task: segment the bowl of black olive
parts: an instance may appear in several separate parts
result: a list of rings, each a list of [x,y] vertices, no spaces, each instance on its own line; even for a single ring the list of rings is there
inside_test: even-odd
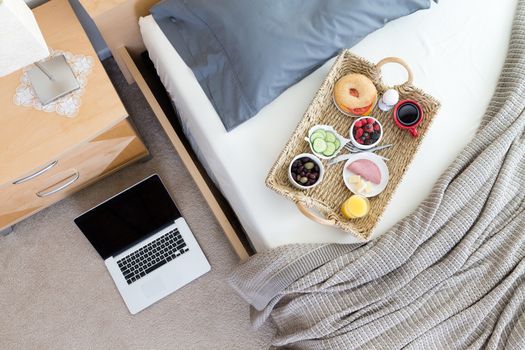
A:
[[[309,189],[314,187],[322,181],[324,174],[324,167],[320,159],[313,154],[303,153],[293,158],[289,165],[288,174],[289,179],[292,185],[300,189]]]

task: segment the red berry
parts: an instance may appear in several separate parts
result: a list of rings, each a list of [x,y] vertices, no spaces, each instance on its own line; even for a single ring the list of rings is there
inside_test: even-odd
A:
[[[359,144],[363,144],[363,140],[361,138],[357,138],[356,140]]]
[[[371,118],[367,118],[367,123],[369,124],[373,124],[374,122],[375,121]]]
[[[380,129],[379,123],[378,125],[377,122],[374,126],[374,130],[377,131],[381,130]]]
[[[361,120],[357,120],[359,121],[356,121],[354,125],[355,125],[355,128],[360,128],[362,125]]]
[[[359,138],[363,135],[364,131],[362,128],[360,128],[356,130],[355,134],[355,138]]]

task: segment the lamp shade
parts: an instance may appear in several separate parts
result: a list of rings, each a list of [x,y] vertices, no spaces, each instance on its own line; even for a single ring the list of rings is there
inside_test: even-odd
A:
[[[7,75],[21,68],[47,57],[50,53],[40,30],[32,12],[23,0],[0,0],[0,77]]]

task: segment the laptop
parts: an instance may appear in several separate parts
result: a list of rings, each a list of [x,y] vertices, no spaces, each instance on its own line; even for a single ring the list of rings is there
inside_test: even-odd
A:
[[[186,222],[180,213],[158,175],[152,175],[79,216],[74,221],[105,262],[106,266],[131,314],[137,313],[209,271],[210,265]]]

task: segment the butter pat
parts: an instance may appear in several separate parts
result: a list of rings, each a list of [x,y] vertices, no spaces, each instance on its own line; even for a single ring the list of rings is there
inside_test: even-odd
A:
[[[349,177],[348,182],[351,184],[356,184],[362,181],[361,176],[357,175],[353,175]]]
[[[366,186],[367,186],[365,181],[361,180],[355,185],[356,192],[361,193],[365,190]]]
[[[370,193],[372,190],[372,184],[368,181],[364,180],[361,176],[357,175],[353,175],[348,178],[348,183],[354,185],[355,192],[360,193]]]

